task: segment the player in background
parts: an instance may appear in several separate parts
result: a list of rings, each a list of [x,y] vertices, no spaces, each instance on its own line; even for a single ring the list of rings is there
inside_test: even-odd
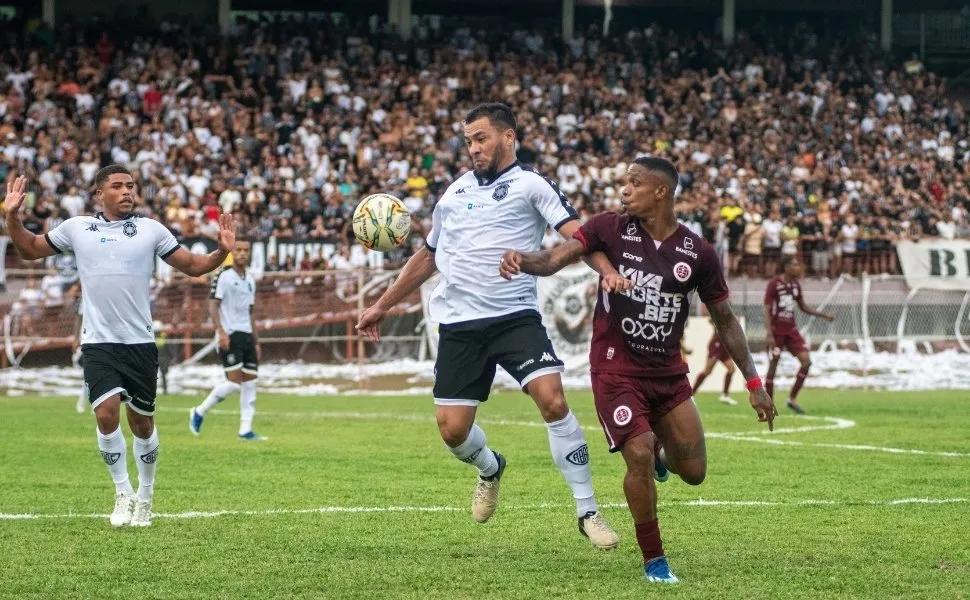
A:
[[[464,137],[474,167],[451,184],[434,208],[432,228],[425,246],[410,258],[400,275],[376,303],[361,314],[357,329],[373,341],[379,340],[381,322],[388,311],[438,271],[442,275],[429,303],[430,314],[441,325],[433,391],[437,424],[444,443],[456,459],[477,467],[478,479],[471,510],[476,521],[486,523],[498,507],[500,481],[507,464],[505,457],[487,446],[485,432],[474,422],[480,403],[487,401],[498,364],[513,376],[537,406],[546,424],[551,455],[573,493],[580,532],[597,548],[615,548],[620,540],[600,514],[592,486],[587,443],[579,422],[567,405],[560,377],[565,365],[556,355],[540,317],[535,278],[521,278],[515,285],[504,282],[494,268],[506,246],[528,251],[538,250],[548,225],[568,240],[579,227],[578,215],[555,184],[515,160],[516,120],[508,105],[482,104],[469,112],[464,123]],[[602,255],[600,266],[616,274]]]
[[[180,246],[169,230],[157,221],[135,215],[135,183],[128,170],[120,165],[109,165],[95,175],[96,196],[104,211],[96,215],[72,217],[44,235],[35,235],[25,229],[20,214],[28,184],[25,176],[8,180],[4,208],[8,234],[24,260],[33,260],[69,251],[75,254],[82,289],[83,319],[81,334],[84,376],[97,426],[98,447],[116,488],[115,505],[109,521],[114,528],[128,525],[144,527],[151,525],[153,488],[160,444],[154,422],[158,363],[150,310],[149,289],[156,256],[187,275],[197,277],[216,269],[230,252],[235,240],[235,224],[230,214],[220,216],[219,248],[206,256],[192,254]],[[121,404],[127,405],[127,420],[134,436],[132,448],[139,477],[137,495],[129,482],[126,442],[120,427]]]
[[[215,325],[226,380],[215,387],[201,404],[190,411],[189,427],[193,434],[200,435],[204,416],[216,405],[235,392],[240,392],[240,422],[238,438],[249,441],[260,441],[266,439],[252,431],[252,425],[255,413],[256,383],[261,352],[252,316],[255,301],[256,281],[248,271],[250,260],[250,242],[240,240],[236,244],[232,257],[232,267],[226,266],[214,276],[211,283],[210,312]]]
[[[817,311],[806,305],[799,281],[803,266],[796,256],[788,256],[781,261],[782,274],[774,277],[767,284],[764,299],[764,305],[766,329],[766,344],[769,354],[769,364],[766,379],[766,388],[769,395],[773,397],[775,373],[783,350],[787,350],[799,360],[800,367],[786,403],[789,408],[799,414],[805,414],[805,410],[797,403],[797,397],[805,381],[812,363],[807,345],[797,329],[795,316],[797,307],[807,314],[821,318],[831,322],[835,318],[833,314]]]
[[[712,372],[718,362],[723,363],[726,369],[726,373],[724,377],[723,390],[719,400],[723,403],[730,405],[737,405],[737,401],[730,397],[730,385],[736,368],[734,363],[730,356],[721,342],[716,330],[708,345],[708,354],[704,369],[696,378],[693,387],[693,393],[696,395],[702,383]]]
[[[752,407],[771,430],[777,412],[755,369],[743,330],[731,310],[727,286],[715,250],[704,239],[677,222],[674,210],[674,192],[679,178],[675,167],[665,159],[640,157],[629,167],[620,200],[625,214],[603,213],[590,218],[568,242],[554,249],[530,253],[508,250],[499,264],[500,275],[515,282],[519,273],[548,277],[588,253],[603,251],[625,281],[603,281],[595,312],[590,357],[595,406],[611,451],[621,453],[627,465],[624,488],[643,558],[643,575],[652,582],[677,583],[664,553],[657,516],[657,492],[654,477],[663,482],[672,471],[688,484],[698,485],[705,479],[707,463],[704,433],[681,353],[681,344],[689,311],[689,294],[695,290],[706,305],[723,344],[746,378]]]

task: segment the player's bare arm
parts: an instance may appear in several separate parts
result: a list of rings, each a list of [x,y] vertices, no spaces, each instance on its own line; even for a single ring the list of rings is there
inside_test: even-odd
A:
[[[521,272],[531,275],[544,276],[550,276],[567,266],[574,263],[586,254],[583,244],[576,239],[571,239],[554,248],[537,252],[521,252],[514,250],[507,250],[500,261],[499,270],[501,276],[508,280]]]
[[[24,228],[20,213],[26,196],[27,186],[27,178],[19,175],[16,179],[8,180],[6,184],[6,194],[3,203],[7,232],[12,242],[24,260],[34,260],[54,255],[58,252],[47,240],[45,236],[35,235]]]
[[[771,304],[763,304],[764,312],[764,320],[766,332],[766,343],[769,353],[775,345],[775,342],[771,326],[772,321],[771,314]]]
[[[729,302],[723,301],[707,307],[722,343],[743,375],[746,381],[756,380],[758,377],[743,329],[732,311]],[[773,430],[773,419],[778,413],[773,401],[762,386],[758,386],[750,391],[749,396],[750,403],[757,413],[760,421],[768,423],[769,430]]]
[[[197,277],[211,272],[224,263],[226,258],[235,245],[235,230],[236,226],[234,217],[230,214],[225,213],[220,216],[219,245],[218,249],[206,255],[195,255],[181,247],[165,259],[165,262],[188,276]]]
[[[222,325],[220,317],[221,300],[217,299],[211,299],[209,302],[209,309],[211,317],[215,326],[218,342],[220,349],[227,351],[229,347],[229,334]]]
[[[622,276],[616,269],[604,252],[597,251],[583,256],[583,261],[601,277],[601,288],[608,292],[621,292],[631,290],[634,284]],[[557,230],[566,240],[572,239],[575,233],[580,227],[579,220],[571,220]]]
[[[380,325],[385,316],[387,311],[415,291],[437,271],[434,254],[424,246],[407,261],[405,266],[393,284],[386,290],[375,304],[364,311],[360,316],[356,329],[373,341],[380,341]]]
[[[829,322],[834,321],[835,317],[833,313],[828,313],[816,310],[806,304],[801,294],[799,295],[797,301],[801,310],[805,313],[809,315],[824,319]]]

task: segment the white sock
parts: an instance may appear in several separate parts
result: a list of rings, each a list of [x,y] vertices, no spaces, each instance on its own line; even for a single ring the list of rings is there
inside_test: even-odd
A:
[[[239,435],[245,434],[251,431],[255,412],[256,392],[256,380],[245,381],[241,384],[240,403],[240,411],[241,415],[240,420]]]
[[[574,414],[570,411],[563,419],[555,422],[547,423],[550,449],[554,462],[559,468],[571,490],[576,503],[577,514],[581,517],[590,512],[598,511],[591,481],[588,446],[579,423]]]
[[[159,441],[156,427],[148,439],[133,437],[133,451],[139,475],[139,486],[137,496],[138,501],[150,501],[153,494],[153,487],[158,454]]]
[[[487,447],[485,433],[477,424],[473,424],[468,437],[462,444],[454,448],[448,447],[454,456],[463,462],[471,464],[478,468],[481,477],[490,477],[498,471],[498,463],[493,451]]]
[[[216,405],[224,400],[225,398],[234,393],[240,391],[240,385],[230,381],[224,381],[216,386],[202,403],[195,409],[198,414],[204,415]]]
[[[135,493],[130,483],[127,468],[127,461],[126,442],[119,424],[118,430],[106,435],[97,430],[98,446],[116,488],[116,493],[124,492],[130,494]]]

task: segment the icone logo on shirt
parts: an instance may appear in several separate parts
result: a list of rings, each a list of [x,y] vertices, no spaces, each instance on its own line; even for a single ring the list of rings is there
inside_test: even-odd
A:
[[[633,260],[637,262],[642,262],[643,259],[641,257],[625,252],[622,253],[623,258],[629,259]]]

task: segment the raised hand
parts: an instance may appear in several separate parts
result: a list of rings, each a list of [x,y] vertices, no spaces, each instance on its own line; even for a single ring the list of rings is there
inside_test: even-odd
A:
[[[235,241],[236,222],[231,213],[224,213],[220,215],[219,224],[219,245],[220,249],[226,252],[233,252]]]
[[[8,179],[6,186],[6,193],[3,204],[5,216],[16,215],[18,214],[26,196],[27,184],[27,177],[20,176],[15,179]]]

